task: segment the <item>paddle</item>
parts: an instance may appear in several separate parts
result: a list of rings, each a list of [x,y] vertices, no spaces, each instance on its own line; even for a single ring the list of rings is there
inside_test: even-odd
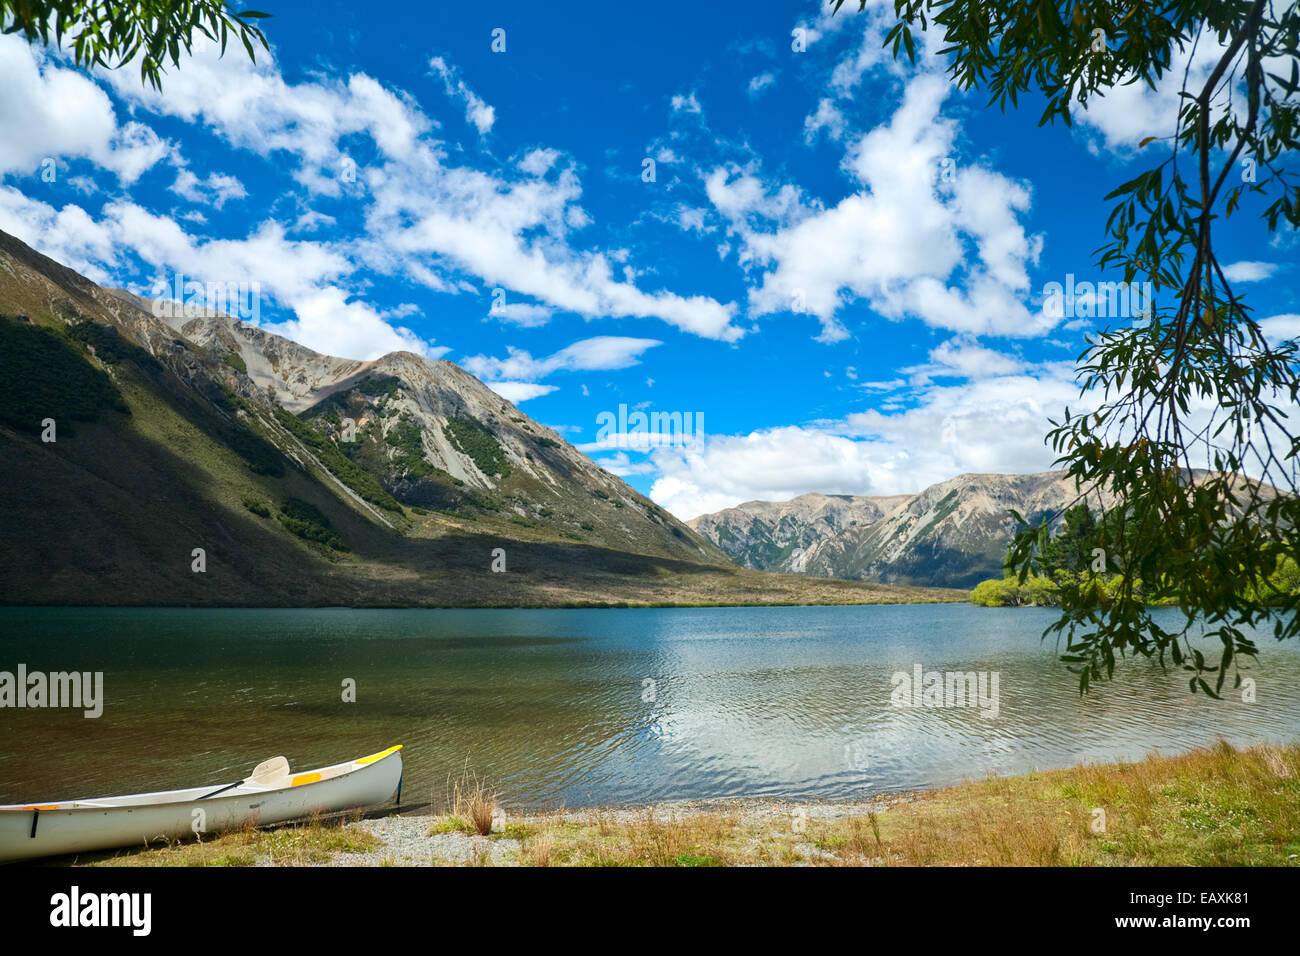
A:
[[[277,756],[259,763],[248,778],[228,785],[201,796],[195,799],[206,799],[235,788],[247,784],[268,785],[279,779],[287,777],[290,773],[289,763],[284,756]]]

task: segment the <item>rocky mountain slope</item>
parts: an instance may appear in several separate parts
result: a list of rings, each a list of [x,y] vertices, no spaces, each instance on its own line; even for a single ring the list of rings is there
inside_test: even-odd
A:
[[[0,535],[0,603],[301,605],[305,604],[540,605],[563,603],[736,603],[950,599],[958,596],[741,571],[716,547],[451,363],[399,351],[369,362],[326,356],[223,314],[173,315],[129,293],[100,287],[0,232]]]
[[[1001,564],[1017,524],[1008,512],[1013,508],[1032,522],[1067,505],[1075,496],[1073,484],[1062,471],[1028,475],[964,475],[932,486],[917,494],[886,497],[804,495],[785,503],[753,502],[693,519],[687,523],[745,567],[833,577],[930,586],[969,587],[983,579],[1001,576]]]

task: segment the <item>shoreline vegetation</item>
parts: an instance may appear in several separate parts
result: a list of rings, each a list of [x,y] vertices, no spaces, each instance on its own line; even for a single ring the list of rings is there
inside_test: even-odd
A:
[[[450,866],[459,865],[552,866],[737,866],[741,865],[884,866],[1300,866],[1300,744],[1262,744],[1239,749],[1223,742],[1176,756],[1151,755],[1138,762],[1098,764],[968,782],[956,786],[852,802],[803,802],[764,798],[674,803],[643,807],[600,808],[515,815],[469,772],[452,786],[441,813],[346,818],[227,833],[204,841],[41,862],[48,865],[107,866]]]
[[[971,603],[984,607],[1060,607],[1061,585],[1091,582],[1103,595],[1112,598],[1118,594],[1121,580],[1119,575],[1077,573],[1066,570],[1057,570],[1049,574],[1029,575],[1023,583],[1014,575],[982,581],[969,592]],[[1249,598],[1280,607],[1288,595],[1300,594],[1300,567],[1295,560],[1286,557],[1271,577]],[[1149,606],[1177,606],[1177,599],[1164,597],[1138,587]]]
[[[1054,534],[1044,539],[1024,581],[1012,570],[1014,546],[1008,550],[1002,578],[981,581],[970,592],[971,603],[985,607],[1061,607],[1063,592],[1079,595],[1095,594],[1101,607],[1106,607],[1123,596],[1123,577],[1109,570],[1106,544],[1114,538],[1121,519],[1120,512],[1112,511],[1096,517],[1086,504],[1080,504],[1065,512]],[[1300,593],[1300,565],[1293,556],[1285,555],[1273,565],[1266,565],[1267,575],[1254,578],[1242,597],[1253,603],[1281,607]],[[1138,581],[1133,591],[1148,607],[1176,606],[1179,602],[1168,581]]]

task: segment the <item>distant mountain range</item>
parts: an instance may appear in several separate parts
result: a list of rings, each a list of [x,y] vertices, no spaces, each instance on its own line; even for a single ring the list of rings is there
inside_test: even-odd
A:
[[[742,571],[706,533],[698,533],[609,473],[454,364],[400,351],[367,362],[328,356],[220,313],[179,316],[125,291],[102,288],[0,231],[0,534],[0,602],[61,604],[400,605],[843,602],[961,599],[958,594]]]
[[[781,503],[754,501],[686,522],[744,567],[830,577],[927,586],[970,587],[986,578],[1001,576],[1003,560],[1017,525],[1008,512],[1013,508],[1033,523],[1069,504],[1076,496],[1073,483],[1062,471],[1028,475],[963,475],[930,487],[917,494],[880,497],[808,494]]]

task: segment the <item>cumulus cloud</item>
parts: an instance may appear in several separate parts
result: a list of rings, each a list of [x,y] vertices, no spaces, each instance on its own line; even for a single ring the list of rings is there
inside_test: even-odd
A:
[[[939,112],[951,89],[946,78],[926,71],[907,82],[902,102],[889,122],[851,140],[843,167],[860,188],[831,207],[805,202],[795,188],[764,183],[752,169],[739,174],[721,167],[706,176],[706,193],[740,243],[739,261],[760,274],[748,297],[751,311],[760,315],[792,310],[814,315],[822,322],[821,340],[833,342],[848,336],[837,315],[850,300],[861,299],[880,315],[895,319],[915,317],[933,326],[971,334],[1038,336],[1053,326],[1054,319],[1024,306],[1029,290],[1028,268],[1039,260],[1041,237],[1028,235],[1019,218],[1031,207],[1029,187],[977,164],[958,164],[952,157],[956,126]]]
[[[172,154],[174,148],[145,125],[133,121],[119,124],[117,114],[107,94],[83,73],[58,66],[52,58],[15,35],[0,35],[0,127],[0,175],[12,172],[35,175],[44,160],[86,159],[116,174],[122,183],[129,186],[144,172]]]
[[[910,395],[910,406],[891,411],[870,410],[830,423],[760,429],[745,435],[711,436],[699,446],[656,448],[651,457],[659,472],[649,497],[683,519],[753,500],[786,500],[808,492],[867,495],[912,493],[963,473],[1031,473],[1050,469],[1055,455],[1042,443],[1050,422],[1065,406],[1080,410],[1072,365],[1052,364],[1009,374],[991,374],[979,380],[929,386]]]
[[[235,149],[248,151],[288,171],[312,200],[349,195],[362,201],[363,234],[333,244],[287,245],[331,261],[328,286],[314,270],[295,283],[274,259],[248,260],[248,271],[273,274],[287,304],[311,308],[311,315],[297,315],[301,328],[322,330],[325,314],[368,321],[377,311],[361,308],[342,280],[365,268],[415,281],[438,293],[472,291],[466,276],[534,300],[502,317],[524,324],[539,324],[547,311],[564,310],[589,318],[630,317],[662,321],[691,334],[733,342],[744,333],[731,322],[737,308],[705,296],[639,288],[632,264],[618,262],[622,253],[581,249],[573,235],[588,224],[577,174],[554,149],[532,149],[512,167],[484,170],[450,163],[434,123],[411,97],[364,74],[287,82],[269,53],[253,64],[245,57],[221,57],[211,43],[199,42],[184,69],[170,75],[163,94],[141,85],[129,65],[100,77],[130,107],[203,127]],[[0,110],[0,128],[16,135],[0,137],[0,170],[27,167],[46,154],[89,157],[129,180],[171,149],[141,123],[117,127],[110,98],[88,77],[52,66],[17,38],[0,37],[0,75],[10,80]],[[179,220],[153,217],[151,230],[123,228],[76,208],[36,210],[19,233],[52,256],[71,251],[69,262],[102,281],[123,261],[102,240],[143,243],[135,252],[150,264],[189,257],[194,246],[179,223],[201,221],[191,214]],[[180,196],[218,208],[244,191],[237,179],[219,171],[198,173],[176,158],[179,171],[171,188]],[[490,108],[463,86],[447,62],[436,58],[431,65],[466,103],[469,119],[482,133],[491,127]],[[281,227],[266,221],[248,239],[204,244],[205,252],[267,254],[258,238]],[[306,232],[334,222],[327,214],[299,206],[295,225]],[[375,145],[374,159],[359,165],[352,154],[359,135]],[[405,330],[390,330],[372,341],[419,346]],[[137,223],[152,215],[138,206],[132,212]],[[226,272],[228,264],[217,259],[209,268]],[[332,331],[322,341],[340,342]],[[19,205],[8,196],[11,214]]]

